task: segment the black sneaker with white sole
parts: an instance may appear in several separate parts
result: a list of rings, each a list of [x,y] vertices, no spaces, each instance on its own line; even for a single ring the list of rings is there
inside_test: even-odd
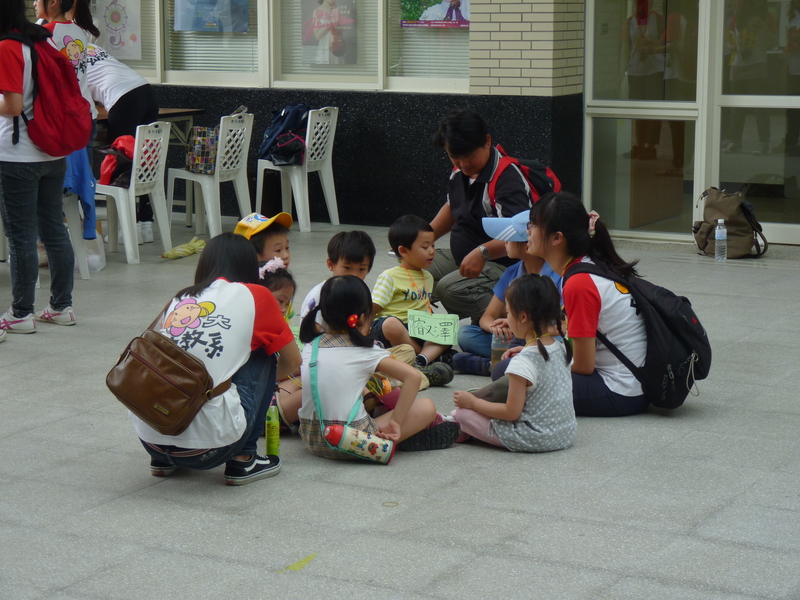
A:
[[[226,485],[243,485],[258,480],[276,475],[280,470],[281,466],[280,457],[273,455],[262,456],[255,455],[248,461],[243,461],[231,460],[227,462],[224,474]]]
[[[450,421],[444,421],[430,428],[422,430],[398,444],[397,449],[403,451],[424,451],[450,448],[453,444],[460,434],[460,429],[457,423]]]
[[[171,464],[159,461],[154,458],[151,458],[150,467],[152,476],[165,477],[170,475],[178,468]]]

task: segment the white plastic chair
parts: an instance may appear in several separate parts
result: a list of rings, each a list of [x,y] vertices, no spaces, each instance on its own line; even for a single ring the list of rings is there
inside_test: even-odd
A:
[[[210,237],[221,234],[220,182],[232,181],[242,217],[252,213],[246,168],[254,116],[250,114],[237,114],[221,117],[214,174],[195,173],[185,169],[169,168],[168,173],[168,206],[171,215],[173,203],[175,178],[185,179],[187,187],[186,200],[187,216],[194,210],[192,196],[197,200],[197,194],[192,194],[190,188],[193,182],[194,191],[201,191],[205,211],[197,208],[197,220],[196,229],[197,233],[205,233],[205,224],[204,211],[207,218]]]
[[[309,209],[308,186],[308,173],[318,172],[332,225],[339,225],[339,219],[332,167],[332,150],[338,118],[338,107],[327,107],[309,111],[306,138],[306,152],[303,165],[277,166],[267,159],[258,159],[257,172],[257,199],[262,198],[263,174],[265,169],[280,171],[281,175],[282,201],[282,210],[291,214],[293,193],[301,232],[311,232]]]
[[[80,274],[82,279],[86,280],[90,279],[87,254],[83,236],[83,228],[79,206],[80,201],[78,195],[73,193],[68,193],[63,196],[63,211],[66,218],[69,233]]]
[[[118,223],[121,230],[128,264],[136,264],[140,262],[136,230],[136,196],[149,195],[156,221],[163,243],[165,252],[172,248],[170,228],[171,223],[164,191],[164,178],[171,123],[160,121],[137,127],[130,188],[97,184],[95,194],[102,194],[114,200],[107,205],[109,250],[118,251]]]

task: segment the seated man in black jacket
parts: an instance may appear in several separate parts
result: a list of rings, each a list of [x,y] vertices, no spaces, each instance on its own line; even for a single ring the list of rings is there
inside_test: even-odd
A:
[[[434,145],[445,150],[454,166],[448,186],[447,200],[431,223],[436,240],[450,231],[450,250],[438,249],[430,270],[435,280],[434,297],[441,302],[448,313],[471,318],[476,324],[491,299],[495,285],[506,268],[515,261],[507,258],[504,241],[488,237],[482,226],[482,217],[511,217],[530,208],[532,204],[530,185],[519,169],[512,165],[497,176],[495,202],[490,201],[488,192],[489,184],[494,177],[500,154],[492,145],[486,124],[480,115],[471,109],[450,110],[441,121],[433,138]]]

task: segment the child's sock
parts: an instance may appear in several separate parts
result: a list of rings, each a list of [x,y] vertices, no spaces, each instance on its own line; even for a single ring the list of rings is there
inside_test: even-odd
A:
[[[428,359],[425,355],[419,354],[416,357],[416,361],[415,361],[417,365],[423,367],[428,366],[429,362],[428,363]]]
[[[426,429],[430,429],[440,424],[446,420],[443,414],[438,412],[437,412],[435,417],[433,421],[426,427]]]

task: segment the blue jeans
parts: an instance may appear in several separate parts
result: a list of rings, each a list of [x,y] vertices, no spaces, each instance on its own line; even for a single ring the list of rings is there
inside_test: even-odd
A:
[[[9,241],[12,290],[12,309],[15,317],[24,317],[34,312],[35,288],[39,273],[39,264],[37,248],[37,232],[46,249],[51,277],[51,290],[50,305],[57,311],[71,306],[74,280],[74,254],[69,235],[63,221],[63,185],[66,166],[65,158],[51,161],[23,163],[0,161],[0,213],[3,219],[5,234]]]
[[[479,325],[467,325],[459,329],[458,334],[458,345],[461,351],[486,358],[491,358],[491,348],[492,334],[483,330]]]
[[[266,415],[275,385],[276,373],[276,360],[274,355],[269,355],[260,348],[252,352],[249,359],[236,373],[231,380],[237,388],[247,424],[244,434],[237,442],[224,447],[207,449],[188,449],[175,446],[165,446],[152,444],[142,441],[145,450],[158,461],[175,466],[199,470],[212,469],[226,462],[236,455],[256,455],[258,439],[264,428],[266,420]]]
[[[633,397],[624,396],[611,391],[599,373],[595,371],[590,375],[583,375],[572,373],[573,393],[573,403],[576,416],[612,417],[621,416],[627,416],[641,413],[645,411],[649,405],[649,401],[645,399],[644,395]]]

